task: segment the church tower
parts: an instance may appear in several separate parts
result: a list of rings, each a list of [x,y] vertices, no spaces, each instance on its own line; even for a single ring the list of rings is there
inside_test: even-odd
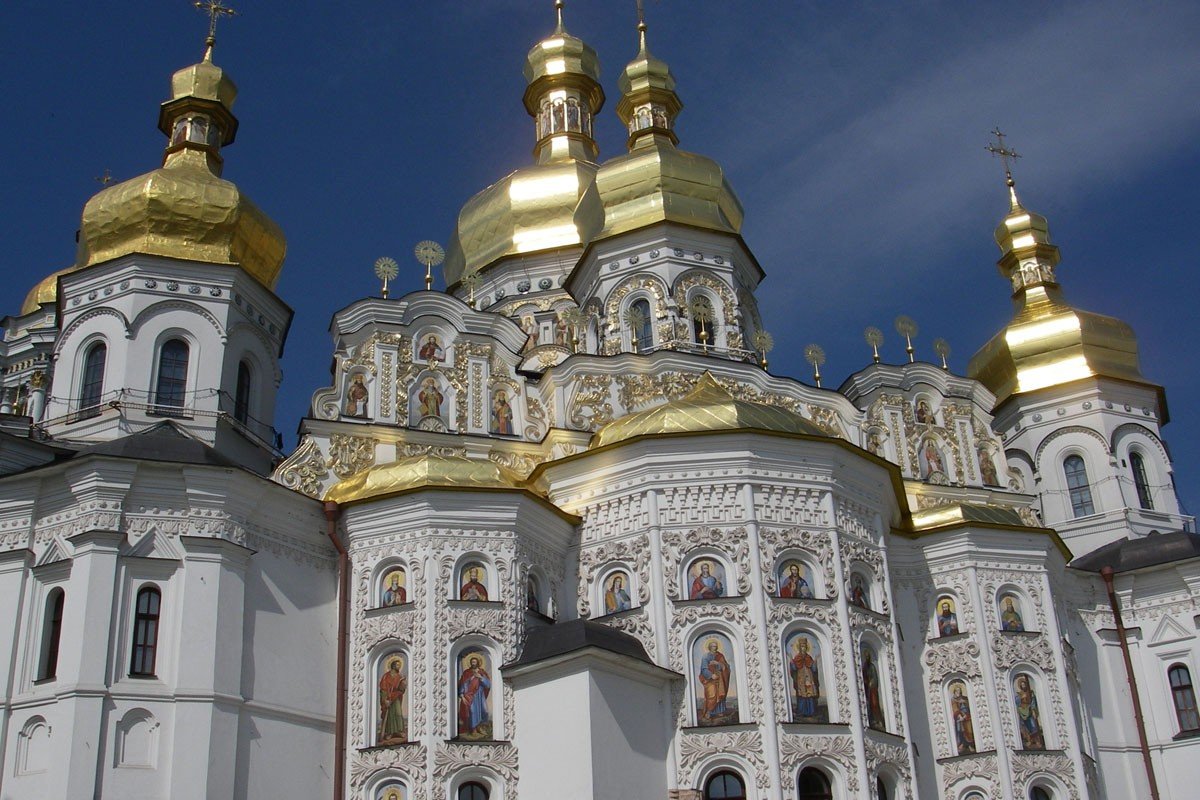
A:
[[[232,183],[223,178],[223,148],[233,144],[239,122],[231,110],[238,90],[228,75],[213,62],[211,36],[201,61],[174,73],[171,99],[161,105],[158,127],[168,139],[161,168],[103,189],[84,205],[76,264],[38,284],[26,302],[25,313],[43,313],[52,307],[57,316],[58,335],[52,351],[53,370],[44,402],[29,405],[27,412],[56,440],[85,443],[108,441],[169,418],[218,451],[265,473],[276,449],[272,412],[281,373],[278,363],[292,312],[273,292],[287,250],[283,232]]]
[[[1169,419],[1163,389],[1141,375],[1134,331],[1119,319],[1078,309],[1067,302],[1058,279],[1059,249],[1051,242],[1046,218],[1025,208],[1018,199],[1012,175],[1008,172],[1010,210],[994,233],[1002,254],[997,266],[1011,284],[1015,313],[1012,321],[981,348],[970,361],[967,372],[996,394],[994,427],[1004,440],[1010,469],[1008,480],[1013,489],[1038,494],[1043,523],[1058,530],[1076,556],[1117,540],[1188,527],[1191,519],[1182,514],[1172,479],[1172,464],[1160,432]]]

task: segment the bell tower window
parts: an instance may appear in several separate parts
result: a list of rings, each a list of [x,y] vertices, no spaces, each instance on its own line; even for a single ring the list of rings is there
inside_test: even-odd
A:
[[[65,601],[65,591],[61,588],[55,588],[50,593],[47,599],[43,633],[42,656],[38,672],[38,680],[44,680],[56,678],[62,624]]]
[[[97,342],[88,350],[84,360],[79,399],[79,417],[84,418],[94,416],[99,413],[99,406],[103,392],[103,383],[107,351],[105,343]]]
[[[161,595],[158,589],[150,585],[139,590],[136,597],[133,636],[133,644],[129,674],[133,676],[153,677],[156,673],[156,658],[160,611]]]
[[[1140,453],[1135,451],[1130,453],[1129,460],[1140,507],[1149,510],[1153,510],[1154,506],[1143,458]]]
[[[171,339],[164,343],[160,352],[158,370],[155,388],[154,403],[160,413],[168,412],[172,409],[182,409],[185,403],[189,354],[189,346],[180,339]]]
[[[1080,455],[1069,455],[1064,462],[1064,469],[1068,491],[1074,517],[1088,516],[1095,513],[1094,505],[1085,463]]]
[[[249,410],[252,381],[251,370],[246,361],[239,362],[234,401],[234,413],[235,419],[243,424],[247,424],[249,417]]]

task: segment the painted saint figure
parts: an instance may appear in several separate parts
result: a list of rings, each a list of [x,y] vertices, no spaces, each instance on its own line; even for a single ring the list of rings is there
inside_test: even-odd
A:
[[[492,735],[489,708],[489,699],[492,683],[481,654],[472,652],[466,659],[466,668],[461,672],[458,682],[458,737],[468,739],[490,739]]]
[[[430,334],[422,344],[418,352],[419,361],[445,361],[445,353],[436,334]]]
[[[794,700],[794,721],[809,721],[818,719],[818,699],[820,695],[819,665],[810,652],[810,641],[803,635],[799,635],[795,641],[794,647],[795,653],[789,661],[789,669]]]
[[[953,601],[948,597],[942,597],[939,602],[939,610],[937,618],[937,623],[939,636],[951,636],[960,633],[956,614],[954,610]]]
[[[984,447],[980,446],[977,450],[977,453],[980,464],[981,479],[984,484],[988,486],[999,486],[1000,482],[993,458]]]
[[[491,433],[502,435],[511,435],[513,431],[513,415],[512,408],[508,401],[506,391],[502,389],[497,389],[494,395],[491,417],[492,426]]]
[[[1014,698],[1017,714],[1022,748],[1026,750],[1045,750],[1045,745],[1044,733],[1040,722],[1040,715],[1037,698],[1032,686],[1029,676],[1023,674],[1017,676],[1014,683]]]
[[[403,570],[394,570],[385,577],[384,586],[384,590],[381,599],[383,608],[407,603],[406,590],[402,583],[404,579],[404,574]]]
[[[694,575],[689,594],[689,599],[711,599],[725,596],[725,588],[723,580],[723,569],[718,567],[717,574],[714,575],[713,562],[708,560],[698,561],[698,570]]]
[[[922,452],[923,459],[925,463],[925,472],[923,477],[927,478],[936,473],[945,474],[943,459],[940,452],[934,443],[932,439],[927,439],[923,447]]]
[[[862,576],[857,573],[853,573],[851,579],[850,602],[854,605],[863,609],[870,610],[869,598],[865,589]]]
[[[367,409],[369,397],[369,392],[364,382],[364,377],[361,373],[352,376],[350,385],[347,390],[345,405],[345,415],[350,416],[364,418],[368,416]]]
[[[802,573],[802,566],[799,562],[791,561],[786,564],[787,575],[780,581],[779,596],[783,598],[813,599],[814,595],[811,586]]]
[[[418,396],[420,417],[441,417],[443,413],[441,408],[444,397],[433,377],[427,377],[423,382]]]
[[[380,788],[374,796],[376,800],[406,800],[407,796],[407,790],[403,785],[389,782],[388,784]]]
[[[727,703],[731,678],[730,666],[721,648],[721,643],[714,637],[707,640],[698,671],[698,678],[703,690],[703,701],[698,721],[699,726],[725,724],[730,713]]]
[[[915,411],[915,417],[917,422],[921,424],[935,424],[936,422],[934,415],[927,401],[922,399],[918,401]]]
[[[460,600],[471,601],[488,601],[488,592],[486,586],[479,580],[480,574],[480,567],[473,565],[464,568],[463,574],[467,579],[462,584],[460,588]]]
[[[1020,612],[1016,609],[1014,599],[1011,595],[1007,595],[1002,598],[1001,625],[1002,630],[1012,632],[1023,632],[1025,629]]]
[[[885,730],[885,720],[881,698],[880,678],[873,654],[869,648],[864,646],[861,650],[861,673],[863,690],[866,702],[868,727],[879,730]]]
[[[539,335],[537,323],[533,316],[525,316],[522,322],[522,329],[526,335],[526,339],[521,352],[525,352],[539,346]]]
[[[403,672],[404,662],[400,655],[387,659],[387,669],[379,680],[378,688],[379,694],[379,717],[377,737],[377,744],[382,745],[407,742],[407,728],[404,713],[404,699],[407,687],[407,680]]]
[[[611,576],[608,582],[604,597],[605,613],[609,614],[627,610],[632,606],[630,594],[625,587],[625,575],[618,572]]]
[[[964,682],[957,681],[951,684],[951,696],[950,700],[951,714],[954,729],[958,755],[965,755],[977,752],[973,730],[973,723],[969,699],[966,694]]]

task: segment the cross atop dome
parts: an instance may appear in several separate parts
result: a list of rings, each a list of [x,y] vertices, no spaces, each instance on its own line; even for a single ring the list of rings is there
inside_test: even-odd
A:
[[[996,137],[996,141],[985,146],[986,150],[994,156],[999,156],[1003,161],[1006,177],[1006,184],[1009,188],[1012,207],[1016,209],[1019,205],[1015,190],[1015,182],[1013,178],[1010,161],[1014,162],[1022,156],[1014,150],[1005,146],[1005,135],[997,126],[991,133]]]
[[[223,16],[232,17],[237,15],[237,11],[231,7],[223,4],[218,0],[195,0],[193,4],[199,10],[209,16],[209,27],[207,36],[205,40],[206,47],[204,60],[211,60],[212,50],[216,42],[216,35],[217,20]]]

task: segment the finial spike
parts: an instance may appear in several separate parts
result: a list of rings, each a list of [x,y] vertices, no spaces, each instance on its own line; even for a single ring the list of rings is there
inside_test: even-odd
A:
[[[565,31],[563,17],[564,0],[555,0],[556,17],[557,21],[555,33],[561,33]]]
[[[645,19],[644,0],[637,0],[638,28],[639,36],[639,49],[641,53],[647,52],[647,36],[646,38],[647,27]]]
[[[222,16],[234,17],[238,13],[231,7],[223,4],[220,0],[194,0],[193,6],[209,16],[209,24],[208,33],[205,39],[205,49],[203,62],[212,62],[212,52],[216,42],[216,28],[218,18]]]
[[[1016,209],[1020,207],[1015,188],[1015,181],[1012,174],[1010,160],[1014,161],[1022,156],[1013,149],[1007,148],[1004,143],[1005,135],[998,126],[991,131],[992,135],[996,137],[996,141],[985,146],[986,150],[992,153],[994,157],[999,156],[1003,162],[1006,178],[1006,184],[1009,189],[1011,209]]]

